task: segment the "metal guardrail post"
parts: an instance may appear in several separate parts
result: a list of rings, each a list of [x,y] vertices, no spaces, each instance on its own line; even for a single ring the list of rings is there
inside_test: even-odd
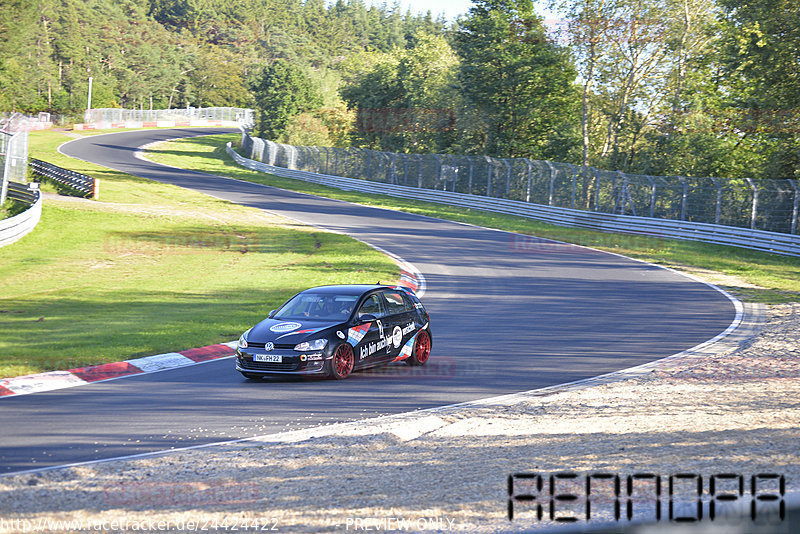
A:
[[[656,198],[656,184],[654,179],[649,175],[645,175],[651,185],[651,194],[649,210],[650,214],[649,215],[651,218],[654,217],[654,213]]]
[[[472,158],[468,156],[467,159],[469,163],[468,189],[468,194],[472,195],[473,184],[473,180],[474,162]]]
[[[621,190],[617,186],[617,177],[622,175],[622,171],[618,171],[612,176],[611,196],[613,197],[614,205],[610,213],[616,213],[619,208],[621,195]]]
[[[788,181],[794,191],[794,193],[792,219],[790,227],[790,233],[795,234],[797,233],[798,213],[800,209],[800,190],[794,182],[794,181],[790,179],[786,181]]]
[[[533,167],[533,162],[525,157],[523,160],[526,163],[528,172],[527,173],[526,195],[525,200],[526,202],[530,202],[531,188],[532,177]]]
[[[396,184],[395,175],[395,158],[394,154],[390,153],[385,153],[386,161],[385,165],[386,169],[385,175],[387,183]]]
[[[0,207],[4,204],[6,200],[8,191],[8,177],[10,174],[8,167],[8,163],[9,159],[4,157],[4,163],[2,173],[2,183],[0,186]]]
[[[548,198],[548,205],[553,206],[553,196],[555,179],[556,175],[556,171],[552,163],[547,159],[545,162],[549,168],[550,172],[550,178]]]
[[[4,203],[8,196],[8,182],[12,180],[25,181],[25,175],[27,171],[28,149],[28,134],[25,128],[28,123],[28,118],[21,114],[15,113],[10,120],[4,121],[2,125],[4,131],[0,131],[0,160],[2,164],[0,179],[0,206]]]
[[[751,213],[750,228],[755,230],[756,226],[756,222],[758,205],[758,199],[759,189],[753,182],[750,178],[744,178],[750,185],[753,191],[753,197]]]
[[[577,168],[573,165],[568,163],[566,164],[572,172],[571,183],[571,193],[570,208],[575,210],[576,186],[578,172]]]
[[[505,198],[508,199],[510,198],[510,187],[511,175],[512,165],[509,159],[503,159],[502,161],[506,164],[507,168],[507,174],[506,189]]]
[[[684,177],[680,176],[676,176],[680,181],[682,185],[681,209],[680,212],[680,220],[686,220],[687,212],[688,186],[688,184]]]
[[[454,170],[454,175],[452,187],[452,192],[455,192],[456,188],[457,180],[458,182],[459,169],[457,164],[453,155],[448,155],[449,158],[452,166]]]
[[[337,174],[338,172],[339,158],[339,152],[340,152],[338,148],[331,148],[334,152],[334,170],[333,174]]]
[[[490,157],[484,156],[487,163],[487,169],[488,167],[487,176],[487,191],[486,196],[491,198],[491,194],[492,168],[492,162]]]
[[[715,215],[715,220],[714,224],[720,224],[721,212],[722,188],[718,181],[714,178],[710,178],[715,186],[717,190],[716,198]]]
[[[433,185],[433,189],[437,189],[436,188],[437,183],[442,179],[442,169],[441,160],[439,159],[439,155],[434,154],[431,155],[436,162],[436,174],[435,181]]]

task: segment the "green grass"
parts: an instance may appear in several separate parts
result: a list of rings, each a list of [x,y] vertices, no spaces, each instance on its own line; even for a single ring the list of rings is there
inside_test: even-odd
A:
[[[7,198],[5,202],[0,206],[0,220],[12,217],[24,212],[25,211],[30,208],[30,205],[16,200],[15,199]]]
[[[223,144],[240,139],[238,134],[180,140],[155,146],[149,151],[151,159],[168,164],[297,191],[305,192],[342,200],[394,209],[577,244],[614,252],[653,263],[672,267],[698,274],[729,290],[746,301],[773,303],[800,301],[800,258],[790,257],[704,243],[599,232],[551,225],[520,217],[377,195],[366,198],[361,194],[256,172],[236,165],[226,154]]]
[[[0,280],[0,378],[70,368],[180,350],[233,340],[296,291],[316,284],[396,281],[400,270],[390,259],[361,243],[341,235],[327,233],[176,187],[144,180],[56,154],[54,149],[69,138],[65,133],[49,131],[30,134],[30,155],[101,179],[101,201],[59,197],[45,199],[43,217],[34,232],[1,250]]]

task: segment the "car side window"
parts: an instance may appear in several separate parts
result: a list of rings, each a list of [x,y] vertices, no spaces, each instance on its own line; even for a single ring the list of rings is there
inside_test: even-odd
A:
[[[413,301],[412,301],[410,297],[405,294],[402,294],[403,299],[404,301],[405,311],[413,311],[415,310],[415,306]]]
[[[387,305],[387,315],[392,315],[406,312],[407,311],[403,297],[401,293],[397,292],[387,292],[389,291],[383,293],[384,298],[385,297]]]
[[[359,310],[358,317],[360,318],[365,315],[368,314],[372,315],[378,318],[382,317],[384,315],[382,307],[380,298],[378,294],[373,294],[363,303]]]

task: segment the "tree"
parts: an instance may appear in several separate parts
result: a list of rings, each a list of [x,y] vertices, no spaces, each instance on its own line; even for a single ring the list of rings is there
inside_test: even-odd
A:
[[[258,135],[265,138],[277,140],[285,133],[287,125],[292,117],[301,113],[319,108],[322,104],[322,99],[315,87],[310,83],[300,68],[282,60],[278,60],[270,65],[266,66],[251,88],[255,97],[258,116]]]
[[[711,162],[732,146],[726,140],[717,143],[708,129],[714,112],[721,106],[721,96],[715,81],[715,66],[719,63],[714,49],[718,32],[714,26],[716,13],[714,0],[654,0],[648,3],[637,0],[557,0],[552,4],[567,16],[566,36],[575,55],[583,84],[582,107],[582,164],[586,171],[589,165],[642,173],[674,173],[681,169],[720,168]],[[584,172],[582,192],[584,207],[590,207],[591,195],[590,173]]]
[[[761,170],[764,175],[777,178],[800,178],[800,19],[797,2],[793,0],[753,0],[746,3],[720,0],[722,7],[722,76],[720,82],[729,92],[732,100],[731,121],[741,135],[756,140],[768,159],[767,167]]]
[[[46,98],[42,98],[43,88],[45,94],[51,71],[52,64],[47,56],[50,44],[40,34],[40,2],[27,0],[4,0],[0,5],[0,111],[38,111],[46,107]]]
[[[187,67],[187,75],[192,87],[193,97],[192,104],[199,107],[223,107],[227,106],[240,107],[250,107],[252,103],[252,98],[246,83],[243,66],[239,60],[233,52],[225,48],[213,45],[208,45],[199,49],[192,65]]]
[[[450,146],[454,128],[455,111],[459,96],[455,86],[458,58],[442,35],[424,35],[416,38],[416,46],[408,49],[397,48],[388,53],[363,54],[359,70],[342,90],[343,99],[358,112],[357,129],[353,140],[358,144],[389,151],[421,153],[443,151]]]
[[[410,121],[405,139],[405,150],[416,153],[425,152],[442,152],[450,148],[455,132],[455,116],[460,98],[456,85],[458,57],[442,35],[423,35],[417,38],[415,47],[406,51],[398,62],[398,78],[402,89],[405,108],[413,111],[409,116]]]
[[[534,14],[530,0],[479,0],[471,9],[467,17],[461,20],[455,36],[455,48],[461,59],[459,74],[461,91],[466,100],[485,120],[484,140],[481,149],[487,154],[507,157],[568,158],[575,142],[574,136],[560,134],[576,130],[576,93],[574,85],[575,71],[567,51],[547,36],[541,20]],[[554,147],[549,141],[554,138],[561,138],[564,143]]]

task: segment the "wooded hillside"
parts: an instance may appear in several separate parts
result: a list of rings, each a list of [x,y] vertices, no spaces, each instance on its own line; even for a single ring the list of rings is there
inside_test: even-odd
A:
[[[529,0],[477,0],[469,13],[452,25],[434,15],[405,12],[395,6],[369,7],[360,0],[186,0],[5,0],[0,6],[0,110],[68,114],[85,110],[89,77],[93,78],[92,107],[162,108],[194,106],[254,107],[259,110],[258,133],[294,144],[353,145],[400,152],[482,154],[556,160],[644,174],[744,177],[800,178],[800,17],[796,0],[753,0],[745,4],[732,0],[554,0],[551,6],[564,17],[559,28],[546,27]]]

